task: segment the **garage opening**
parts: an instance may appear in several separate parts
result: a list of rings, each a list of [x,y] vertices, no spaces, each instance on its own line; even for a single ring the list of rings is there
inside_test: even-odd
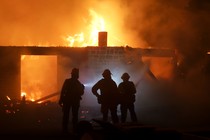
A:
[[[39,100],[47,96],[57,92],[57,56],[55,55],[21,55],[21,93],[20,97],[22,98],[24,95],[26,100],[35,101]],[[53,96],[49,98],[45,99],[51,101],[56,101],[58,97],[57,96]]]

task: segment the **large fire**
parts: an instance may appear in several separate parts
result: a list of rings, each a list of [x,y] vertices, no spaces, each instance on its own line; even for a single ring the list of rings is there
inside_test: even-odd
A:
[[[46,85],[48,79],[44,79],[45,75],[49,75],[49,72],[44,73],[43,66],[43,62],[46,68],[49,63],[53,63],[53,67],[57,67],[56,64],[56,60],[51,60],[47,58],[42,59],[40,58],[45,56],[32,56],[22,55],[21,58],[21,98],[23,93],[27,100],[35,101],[45,96],[53,93],[57,90],[55,85],[57,84],[55,79],[52,84],[52,78],[50,82],[53,86],[44,89],[42,85]],[[77,33],[73,35],[68,35],[63,37],[64,40],[69,47],[79,47],[94,46],[98,46],[98,33],[101,31],[106,31],[106,24],[104,18],[100,15],[94,10],[93,9],[89,9],[89,16],[90,16],[89,20],[84,19],[87,24],[85,29],[79,33]],[[109,44],[114,44],[114,42],[109,42]],[[52,68],[52,65],[48,67]],[[53,77],[51,74],[51,78]]]
[[[57,58],[56,58],[52,56],[52,58],[48,58],[43,56],[30,56],[22,55],[21,58],[21,92],[25,96],[27,100],[35,101],[38,100],[43,97],[51,94],[57,92],[57,82],[56,75],[57,71],[55,69],[51,69],[57,67]],[[89,16],[90,16],[89,20],[83,19],[87,23],[84,30],[72,35],[69,33],[68,35],[64,36],[63,37],[64,42],[66,42],[67,46],[70,47],[79,47],[94,46],[98,46],[98,33],[102,31],[106,31],[109,34],[107,39],[108,43],[108,46],[123,46],[127,44],[123,42],[123,41],[113,34],[114,33],[118,32],[118,29],[116,28],[111,27],[110,22],[109,20],[105,20],[105,18],[92,9],[89,9]],[[158,75],[162,75],[161,71],[159,70],[162,68],[154,66],[157,68],[152,67],[152,71],[156,74]],[[165,74],[164,77],[171,77],[170,72],[166,74],[166,73],[162,72]],[[166,64],[167,62],[169,60],[166,60]],[[41,59],[41,57],[43,58],[45,59]],[[50,84],[49,82],[50,79]]]
[[[24,95],[25,96],[27,100],[34,101],[35,101],[47,95],[57,92],[57,57],[55,56],[42,56],[26,55],[22,55],[21,58],[21,99]]]
[[[88,46],[97,46],[98,44],[98,32],[107,30],[106,29],[105,26],[105,21],[103,17],[98,14],[93,9],[89,9],[89,13],[91,17],[91,20],[87,26],[87,30],[80,33],[74,34],[73,36],[69,35],[66,35],[68,36],[63,39],[68,42],[68,46],[72,47],[73,46],[85,47]]]
[[[52,72],[51,68],[53,67],[55,68],[57,67],[55,58],[51,58],[44,56],[21,55],[21,98],[23,95],[27,98],[26,99],[31,101],[35,101],[45,96],[53,93],[57,91],[56,80],[58,80],[54,77],[56,76],[56,71]],[[67,46],[72,47],[80,47],[93,46],[97,46],[98,44],[98,32],[103,31],[105,31],[105,21],[103,17],[98,14],[93,9],[89,9],[89,13],[91,18],[91,22],[88,22],[87,29],[71,36],[72,35],[67,35],[63,40],[67,42]],[[52,73],[51,76],[47,77],[45,76],[48,75],[50,70]],[[49,67],[50,69],[45,71],[44,67],[45,68],[46,68]],[[50,84],[49,82],[48,80],[50,80]]]

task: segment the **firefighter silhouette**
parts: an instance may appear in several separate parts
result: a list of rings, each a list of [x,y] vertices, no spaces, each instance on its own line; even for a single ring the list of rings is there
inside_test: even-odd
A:
[[[71,78],[65,79],[64,83],[63,84],[61,92],[59,101],[59,105],[62,107],[63,115],[62,126],[63,132],[68,132],[68,129],[70,110],[72,114],[72,122],[73,130],[76,130],[76,128],[78,121],[78,113],[80,105],[80,100],[82,99],[81,97],[84,93],[84,88],[85,88],[83,84],[78,80],[79,76],[79,69],[75,68],[73,68],[71,74]]]
[[[118,85],[118,87],[120,94],[120,104],[121,118],[121,122],[124,123],[126,122],[127,115],[127,111],[131,112],[130,113],[130,115],[132,122],[137,122],[137,117],[135,112],[135,108],[134,104],[135,100],[136,88],[133,82],[131,81],[129,81],[130,75],[127,73],[123,73],[123,76],[122,74],[121,79],[124,81],[122,82]]]
[[[118,114],[117,116],[118,95],[119,93],[116,82],[112,79],[110,70],[106,68],[102,74],[103,78],[98,81],[92,88],[92,93],[97,97],[99,105],[100,103],[101,105],[101,112],[103,115],[103,121],[108,121],[108,117],[109,111],[111,114],[111,118],[113,123],[118,123],[119,121]]]

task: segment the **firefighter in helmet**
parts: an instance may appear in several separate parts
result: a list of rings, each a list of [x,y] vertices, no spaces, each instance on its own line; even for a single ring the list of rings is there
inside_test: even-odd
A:
[[[124,123],[126,122],[127,115],[127,111],[131,112],[130,113],[131,118],[132,122],[137,122],[137,117],[135,112],[135,108],[134,104],[135,100],[136,88],[133,82],[128,80],[130,79],[130,75],[127,73],[123,73],[121,77],[122,81],[123,80],[118,86],[118,87],[120,94],[120,99],[121,97],[120,104],[121,118],[121,122]]]
[[[64,133],[68,132],[68,126],[70,110],[72,113],[72,122],[73,130],[76,130],[76,128],[78,121],[78,113],[80,105],[80,100],[82,99],[81,97],[84,93],[84,88],[85,88],[83,84],[78,80],[79,76],[79,69],[77,68],[73,68],[71,72],[71,77],[66,79],[63,84],[61,92],[59,102],[59,104],[62,108],[63,113],[62,128]]]
[[[108,121],[108,114],[110,110],[112,122],[114,123],[118,123],[119,121],[117,113],[117,106],[118,104],[117,99],[118,101],[117,97],[119,93],[116,82],[112,79],[111,75],[112,75],[110,70],[109,69],[105,69],[102,74],[103,78],[98,81],[92,88],[92,93],[97,97],[99,105],[100,103],[101,105],[101,112],[103,115],[103,121]]]

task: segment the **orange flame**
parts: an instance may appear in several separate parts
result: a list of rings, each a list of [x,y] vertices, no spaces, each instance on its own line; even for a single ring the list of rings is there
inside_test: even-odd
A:
[[[48,94],[53,93],[56,91],[57,91],[57,81],[56,76],[57,70],[56,72],[57,62],[57,56],[45,56],[27,55],[21,55],[21,98],[25,95],[29,101],[35,101]],[[45,84],[49,82],[49,77],[51,78],[51,83],[49,84]]]
[[[21,92],[21,97],[26,96],[26,92]]]
[[[84,47],[88,45],[91,46],[97,46],[98,42],[98,32],[103,31],[105,31],[105,22],[102,16],[98,15],[93,9],[89,9],[89,13],[91,17],[92,20],[91,21],[87,27],[88,27],[88,30],[86,32],[82,32],[74,35],[73,36],[69,35],[66,35],[68,36],[63,39],[68,42],[68,46],[72,47],[73,46],[79,46]]]

